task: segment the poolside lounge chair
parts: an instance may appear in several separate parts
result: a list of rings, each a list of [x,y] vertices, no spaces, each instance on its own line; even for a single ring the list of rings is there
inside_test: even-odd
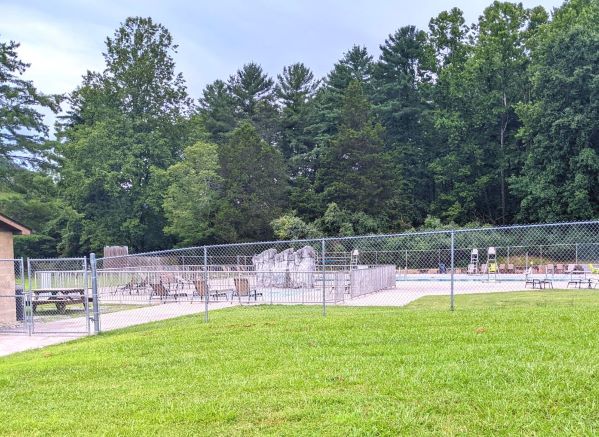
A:
[[[262,293],[257,291],[256,289],[251,290],[250,284],[248,278],[234,278],[235,292],[234,292],[239,298],[247,296],[249,301],[253,296],[256,301],[258,295],[262,296]]]
[[[193,282],[197,293],[200,298],[205,298],[207,294],[209,298],[215,298],[217,301],[220,296],[228,297],[227,292],[210,291],[208,284],[206,280],[195,280]]]
[[[150,295],[150,301],[154,296],[158,296],[161,300],[167,298],[169,293],[167,288],[161,283],[150,283],[150,288],[151,286],[152,291]]]

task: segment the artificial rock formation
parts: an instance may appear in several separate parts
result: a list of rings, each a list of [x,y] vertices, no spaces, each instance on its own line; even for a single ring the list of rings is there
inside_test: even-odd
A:
[[[269,249],[253,257],[252,262],[257,274],[257,283],[259,286],[283,288],[312,288],[314,284],[314,272],[316,269],[316,252],[311,246],[306,246],[294,252],[293,249],[287,249],[279,253],[274,249]]]

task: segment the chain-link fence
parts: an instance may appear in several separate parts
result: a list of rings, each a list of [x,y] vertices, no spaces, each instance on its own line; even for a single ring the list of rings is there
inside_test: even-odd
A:
[[[31,333],[37,333],[77,334],[89,333],[90,321],[89,307],[91,302],[88,266],[86,258],[59,258],[55,259],[28,259],[27,266],[28,289],[31,301]]]
[[[9,314],[0,321],[0,329],[16,332],[88,333],[92,322],[95,332],[103,331],[190,314],[200,314],[208,321],[209,310],[241,305],[278,304],[312,305],[317,313],[325,313],[330,305],[407,307],[414,306],[439,310],[466,308],[476,300],[478,307],[490,308],[524,302],[531,296],[567,296],[572,304],[583,304],[590,293],[599,289],[599,221],[570,223],[413,232],[400,234],[215,245],[100,258],[90,255],[90,264],[85,258],[59,259],[29,259],[24,270],[22,260],[0,260],[0,310]]]
[[[595,290],[599,282],[599,221],[571,223],[414,232],[400,234],[218,245],[179,249],[98,259],[98,288],[103,314],[130,308],[162,305],[162,309],[152,311],[172,314],[201,312],[230,305],[277,304],[295,304],[320,305],[326,313],[326,305],[371,306],[405,306],[424,297],[431,308],[455,308],[456,296],[474,294],[483,295],[483,304],[491,307],[508,296],[516,298],[533,290]],[[141,320],[146,314],[138,311]]]

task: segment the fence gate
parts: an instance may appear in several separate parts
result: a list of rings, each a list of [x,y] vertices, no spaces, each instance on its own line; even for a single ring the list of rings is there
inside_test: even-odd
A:
[[[28,297],[25,291],[25,275],[23,258],[19,259],[0,259],[0,333],[28,333],[28,317],[27,308]]]
[[[89,334],[90,326],[90,314],[91,296],[88,271],[86,258],[61,258],[59,259],[28,259],[27,266],[28,288],[30,295],[30,316],[29,320],[31,333],[80,334]]]

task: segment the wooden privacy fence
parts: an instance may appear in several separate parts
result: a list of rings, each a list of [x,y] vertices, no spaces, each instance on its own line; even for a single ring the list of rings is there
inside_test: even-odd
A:
[[[350,272],[350,294],[352,298],[370,293],[395,287],[396,275],[396,270],[395,265],[381,265],[363,269],[355,269]]]

